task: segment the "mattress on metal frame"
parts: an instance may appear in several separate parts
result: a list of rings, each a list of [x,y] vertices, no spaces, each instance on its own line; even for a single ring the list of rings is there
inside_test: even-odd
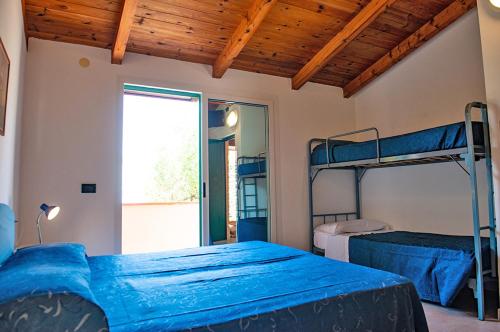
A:
[[[465,122],[461,122],[400,135],[383,138],[379,140],[381,158],[453,149],[463,148],[467,146],[467,142]],[[377,158],[377,145],[376,140],[372,140],[360,142],[354,142],[342,140],[329,141],[329,153],[330,163],[335,163],[374,159]],[[326,144],[324,143],[315,147],[311,155],[311,165],[322,165],[327,164],[326,151]],[[484,136],[482,122],[472,122],[474,140],[474,144],[480,146],[484,145]]]
[[[258,174],[266,173],[266,160],[262,160],[258,162],[244,163],[239,164],[237,170],[239,176],[257,175]]]

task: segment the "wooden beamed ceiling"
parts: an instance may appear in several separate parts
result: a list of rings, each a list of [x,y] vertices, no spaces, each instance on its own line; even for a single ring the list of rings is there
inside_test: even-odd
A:
[[[112,63],[120,64],[126,55],[125,51],[212,65],[214,77],[221,77],[230,68],[291,78],[293,88],[298,89],[309,81],[343,88],[345,97],[350,97],[475,6],[477,0],[23,0],[27,36],[111,49]]]

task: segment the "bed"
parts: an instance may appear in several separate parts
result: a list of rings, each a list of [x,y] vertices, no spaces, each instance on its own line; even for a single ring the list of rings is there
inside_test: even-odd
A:
[[[76,244],[55,244],[30,247],[18,250],[0,268],[0,330],[17,331],[148,331],[325,331],[339,330],[358,331],[428,331],[425,315],[413,284],[407,279],[398,275],[324,258],[299,250],[259,241],[150,254],[86,257],[84,246]]]
[[[437,151],[458,149],[467,147],[466,127],[464,122],[460,122],[401,135],[384,138],[379,138],[380,157],[383,158],[423,153]],[[326,143],[319,144],[313,150],[311,156],[311,164],[316,166],[331,163],[339,163],[373,159],[377,158],[377,140],[372,140],[360,142],[355,142],[340,140],[331,140],[328,146],[328,159],[327,161]],[[484,145],[483,127],[481,122],[473,122],[472,124],[474,139],[474,144],[480,146]]]
[[[315,245],[324,249],[325,256],[330,258],[374,268],[398,274],[409,278],[414,284],[421,299],[432,302],[439,303],[444,306],[450,306],[461,290],[466,286],[469,279],[475,277],[474,246],[473,236],[458,236],[400,231],[383,230],[374,232],[353,233],[337,234],[333,235],[321,232],[315,232]],[[490,269],[490,251],[488,238],[482,238],[482,257],[485,270]]]
[[[474,292],[477,299],[478,319],[484,320],[485,294],[485,278],[492,279],[497,277],[496,255],[497,251],[494,190],[488,114],[487,105],[480,102],[472,102],[466,105],[464,114],[465,121],[427,129],[396,136],[381,138],[379,131],[375,127],[334,134],[328,137],[310,139],[308,146],[308,187],[311,252],[318,252],[318,248],[314,246],[314,231],[318,221],[336,221],[340,219],[362,218],[362,200],[361,183],[368,172],[374,168],[394,167],[448,162],[454,167],[458,167],[469,180],[471,198],[473,237],[468,238],[467,250],[461,254],[469,260],[473,260],[475,269]],[[351,170],[354,180],[355,210],[348,210],[331,205],[332,212],[324,211],[319,214],[315,211],[314,184],[319,178],[319,173],[329,170]],[[458,278],[457,287],[452,286],[453,291],[441,297],[437,293],[424,292],[424,286],[427,282],[430,288],[435,287],[435,274],[425,276],[426,280],[421,287],[417,282],[417,289],[424,298],[444,304],[449,304],[455,296],[455,290],[463,283],[464,275],[470,272],[469,268]],[[478,177],[478,166],[484,167],[486,172],[487,209],[488,213],[480,213]],[[367,235],[364,245],[374,252],[385,246],[377,238],[391,235]],[[401,236],[401,243],[391,245],[404,247],[407,239],[409,248],[416,251],[421,249],[431,252],[430,248],[418,247],[409,236]],[[374,133],[375,139],[367,141],[355,142],[344,140],[345,138]],[[455,250],[446,246],[442,247],[442,242],[433,237],[429,242],[436,241],[435,252],[449,252]],[[480,112],[480,122],[471,121],[475,110]],[[489,240],[481,239],[481,231],[489,231]],[[448,270],[443,258],[440,257],[442,272]],[[375,262],[367,262],[365,257],[358,262],[376,266]],[[484,244],[489,241],[489,250],[484,251]],[[377,266],[392,271],[393,266]],[[406,274],[413,279],[415,273]],[[393,236],[401,235],[394,232]],[[456,249],[457,255],[460,249]]]

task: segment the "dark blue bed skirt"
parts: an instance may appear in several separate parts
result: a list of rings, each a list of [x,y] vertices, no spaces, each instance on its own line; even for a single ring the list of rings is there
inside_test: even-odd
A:
[[[259,162],[243,163],[238,165],[238,167],[237,171],[239,176],[243,176],[255,174],[265,173],[266,171],[266,160],[263,160]]]
[[[402,275],[412,280],[421,299],[439,303],[448,307],[465,285],[470,277],[475,275],[474,241],[472,236],[456,236],[436,234],[395,231],[396,232],[380,233],[356,236],[352,236],[349,241],[349,258],[350,262]],[[491,265],[488,238],[482,238],[482,249],[484,269],[488,269]]]
[[[239,219],[237,223],[237,232],[238,242],[255,241],[253,240],[264,241],[268,241],[267,230],[267,217],[260,217],[256,218],[251,218]]]
[[[465,122],[457,123],[391,137],[383,138],[379,139],[380,147],[380,157],[387,157],[429,152],[443,150],[462,148],[467,146]],[[334,163],[371,159],[375,159],[377,156],[376,140],[360,142],[340,141],[336,140],[329,143],[329,149],[330,163]],[[311,157],[311,165],[319,165],[326,164],[326,144],[320,144],[314,148]],[[484,136],[482,122],[473,122],[473,133],[475,145],[484,145]]]

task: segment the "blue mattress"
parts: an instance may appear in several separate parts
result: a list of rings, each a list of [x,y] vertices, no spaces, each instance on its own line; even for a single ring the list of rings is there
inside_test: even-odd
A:
[[[391,137],[383,138],[379,140],[381,157],[387,157],[444,150],[462,148],[467,146],[465,122],[457,123]],[[329,147],[330,163],[346,162],[370,159],[375,159],[377,156],[377,147],[376,140],[372,140],[363,142],[333,141]],[[326,144],[320,144],[314,148],[311,157],[311,165],[321,165],[327,163],[326,154]],[[473,122],[473,129],[474,143],[477,145],[484,145],[484,136],[481,122]]]
[[[259,162],[243,163],[238,165],[238,167],[237,171],[239,176],[251,175],[256,174],[265,173],[266,171],[266,160],[263,160]]]
[[[164,331],[183,330],[206,331],[355,331],[428,331],[424,313],[413,284],[406,278],[385,272],[323,258],[295,249],[262,242],[247,242],[231,245],[215,246],[154,254],[92,257],[88,259],[92,274],[91,289],[97,301],[107,315],[111,331]]]
[[[469,278],[475,274],[474,245],[473,236],[456,236],[436,234],[395,231],[386,233],[379,233],[349,237],[349,258],[350,262],[402,275],[412,280],[421,299],[439,303],[448,307],[464,286]],[[489,243],[487,238],[482,238],[482,247],[483,261],[486,270],[491,266],[490,257]]]
[[[267,217],[258,217],[256,218],[251,218],[239,219],[237,223],[237,230],[238,242],[255,241],[255,240],[262,241],[268,241],[267,230]]]

